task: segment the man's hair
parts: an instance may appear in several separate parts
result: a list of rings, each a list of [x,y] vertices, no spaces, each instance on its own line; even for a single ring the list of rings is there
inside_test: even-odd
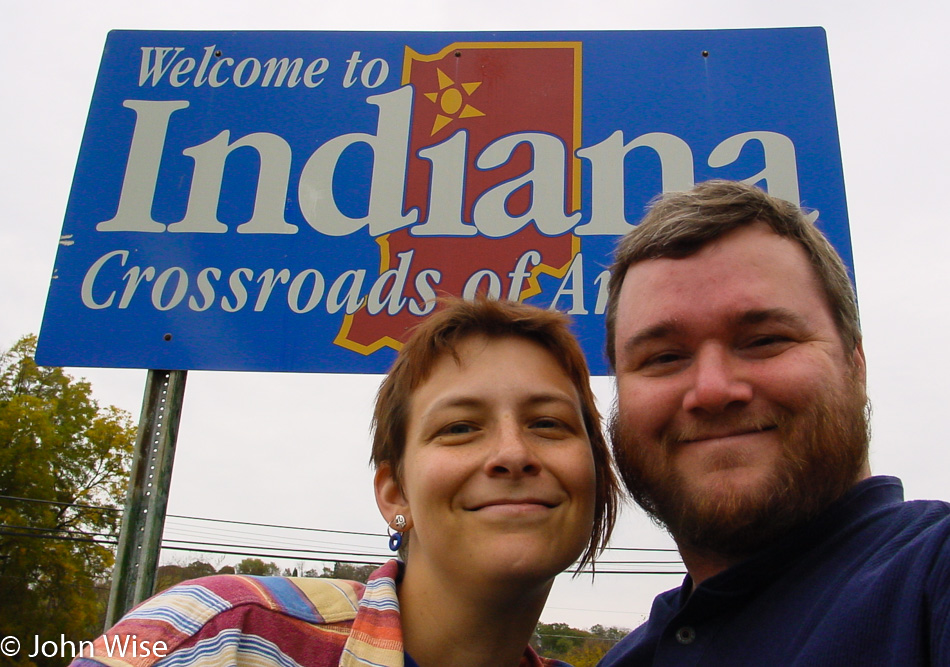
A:
[[[616,369],[616,322],[619,296],[628,270],[632,265],[645,260],[664,258],[676,259],[691,256],[706,245],[741,227],[760,222],[767,224],[777,235],[797,242],[805,251],[826,298],[842,341],[848,351],[853,350],[861,338],[855,293],[846,268],[838,253],[815,225],[807,220],[799,207],[789,202],[769,195],[759,188],[736,181],[713,180],[700,184],[688,191],[666,193],[654,199],[642,222],[623,237],[616,250],[609,283],[606,317],[607,355],[612,368]]]
[[[379,389],[373,416],[373,442],[371,460],[376,468],[385,463],[391,466],[395,482],[400,485],[412,394],[429,376],[437,361],[446,354],[459,361],[458,347],[465,340],[479,335],[492,339],[516,337],[535,343],[549,351],[565,373],[578,393],[586,433],[590,441],[596,476],[595,515],[589,543],[579,566],[593,562],[594,557],[606,545],[615,522],[618,500],[618,484],[613,470],[608,446],[602,431],[601,420],[590,385],[588,368],[582,350],[569,328],[570,318],[565,314],[518,303],[478,297],[474,302],[457,299],[443,299],[439,308],[413,330]]]

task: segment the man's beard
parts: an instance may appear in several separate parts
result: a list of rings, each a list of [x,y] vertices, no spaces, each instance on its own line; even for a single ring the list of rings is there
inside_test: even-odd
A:
[[[852,487],[867,461],[869,437],[869,410],[863,385],[852,372],[843,387],[818,397],[808,409],[794,414],[769,415],[782,439],[780,457],[769,477],[754,490],[719,489],[711,493],[696,492],[674,466],[671,452],[678,446],[673,440],[682,439],[682,432],[674,438],[665,433],[659,445],[645,445],[622,423],[615,409],[610,425],[613,449],[621,475],[633,499],[658,523],[669,531],[681,549],[706,552],[730,559],[743,559],[757,552],[793,528],[810,520]],[[730,419],[709,420],[719,428]]]

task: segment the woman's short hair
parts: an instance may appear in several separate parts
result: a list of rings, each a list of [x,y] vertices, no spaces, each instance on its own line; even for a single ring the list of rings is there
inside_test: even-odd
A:
[[[376,468],[385,463],[391,466],[395,482],[400,485],[411,399],[414,391],[427,380],[437,361],[446,354],[459,361],[458,348],[462,342],[474,336],[493,338],[518,337],[535,343],[551,352],[579,394],[584,424],[591,446],[596,475],[596,499],[594,523],[588,546],[579,565],[590,564],[607,543],[615,522],[618,502],[618,487],[608,447],[601,426],[601,420],[590,385],[588,367],[581,348],[569,328],[570,318],[563,313],[514,302],[477,297],[473,302],[454,298],[442,300],[438,309],[415,328],[403,346],[377,394],[372,426],[373,438],[371,461]]]

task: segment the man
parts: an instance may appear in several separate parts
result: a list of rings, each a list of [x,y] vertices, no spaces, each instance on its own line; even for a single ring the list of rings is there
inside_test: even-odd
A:
[[[641,665],[808,665],[950,665],[950,504],[932,501],[904,502],[899,479],[869,476],[865,362],[854,294],[846,269],[830,244],[795,206],[741,183],[712,181],[686,192],[666,194],[621,242],[612,271],[607,312],[608,355],[616,374],[618,405],[612,426],[613,445],[620,471],[633,498],[674,537],[689,574],[681,587],[657,596],[648,622],[624,639],[602,660],[602,667]]]

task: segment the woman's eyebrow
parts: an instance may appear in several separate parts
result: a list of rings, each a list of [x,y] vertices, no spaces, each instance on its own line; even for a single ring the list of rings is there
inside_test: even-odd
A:
[[[423,414],[422,418],[442,410],[461,408],[484,408],[490,404],[492,400],[466,395],[444,397],[437,400],[428,407]],[[524,399],[518,402],[522,405],[541,405],[551,403],[562,403],[573,407],[579,403],[577,399],[573,398],[568,394],[560,392],[540,392],[527,395]]]
[[[433,402],[426,410],[425,415],[442,409],[480,407],[485,405],[488,401],[472,396],[464,395],[450,396],[442,397]]]

